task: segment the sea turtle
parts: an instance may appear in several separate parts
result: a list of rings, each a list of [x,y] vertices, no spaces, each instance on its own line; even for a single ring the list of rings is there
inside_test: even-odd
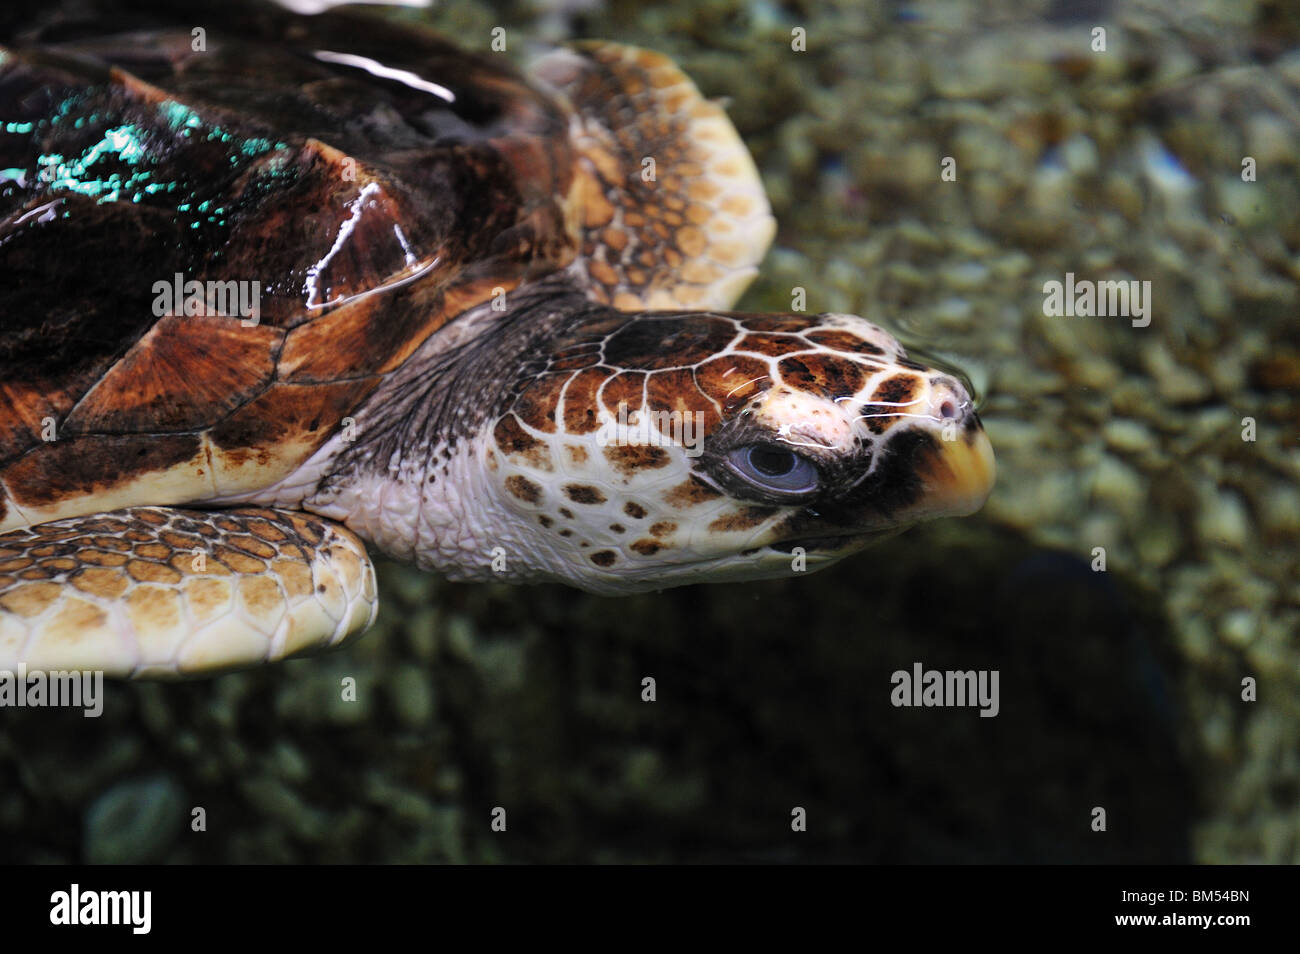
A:
[[[0,669],[97,669],[118,676],[175,676],[231,669],[331,646],[365,629],[376,612],[376,586],[365,546],[458,580],[559,581],[600,594],[620,594],[704,581],[762,579],[827,566],[881,535],[929,517],[974,512],[993,481],[992,453],[967,391],[955,376],[909,359],[893,336],[859,316],[729,313],[773,238],[774,223],[753,162],[725,115],[664,55],[613,43],[584,43],[545,54],[520,74],[500,55],[468,53],[424,31],[350,13],[307,18],[267,14],[230,31],[80,29],[75,24],[0,53]]]

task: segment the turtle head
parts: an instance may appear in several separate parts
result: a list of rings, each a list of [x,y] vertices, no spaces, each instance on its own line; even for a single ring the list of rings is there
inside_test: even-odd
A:
[[[526,535],[519,542],[528,579],[558,579],[602,594],[631,592],[697,582],[770,578],[823,568],[885,536],[926,518],[973,513],[985,502],[994,478],[993,454],[966,388],[954,376],[910,360],[894,337],[864,319],[848,315],[764,315],[645,313],[581,321],[558,341],[541,371],[529,372],[507,411],[495,421],[485,456],[492,491]]]

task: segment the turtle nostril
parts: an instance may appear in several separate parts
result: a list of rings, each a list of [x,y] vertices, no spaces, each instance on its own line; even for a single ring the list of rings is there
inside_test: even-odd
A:
[[[957,380],[948,376],[940,376],[931,380],[931,391],[929,401],[930,412],[936,420],[947,421],[961,421],[971,409],[971,401],[966,388]]]

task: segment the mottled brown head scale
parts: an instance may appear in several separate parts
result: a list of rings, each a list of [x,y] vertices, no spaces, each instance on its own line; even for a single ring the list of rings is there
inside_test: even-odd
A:
[[[908,360],[895,338],[859,317],[838,314],[769,316],[651,313],[631,315],[612,331],[606,323],[578,321],[558,338],[549,362],[518,384],[512,404],[495,425],[491,449],[503,487],[527,476],[530,493],[510,491],[509,505],[544,517],[535,524],[547,550],[607,570],[610,590],[635,589],[668,578],[778,575],[803,568],[790,557],[797,546],[812,565],[829,562],[863,546],[870,538],[929,516],[969,512],[981,505],[992,480],[992,457],[966,388],[951,375]],[[581,458],[557,450],[584,440],[591,451]],[[638,516],[630,528],[606,519],[612,513]]]

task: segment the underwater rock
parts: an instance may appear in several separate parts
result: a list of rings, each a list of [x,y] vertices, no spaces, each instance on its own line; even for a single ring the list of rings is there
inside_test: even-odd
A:
[[[169,775],[156,775],[145,778],[120,782],[98,797],[85,813],[83,838],[83,859],[92,864],[127,864],[156,863],[164,858],[182,827],[186,813],[185,794],[178,782]]]

